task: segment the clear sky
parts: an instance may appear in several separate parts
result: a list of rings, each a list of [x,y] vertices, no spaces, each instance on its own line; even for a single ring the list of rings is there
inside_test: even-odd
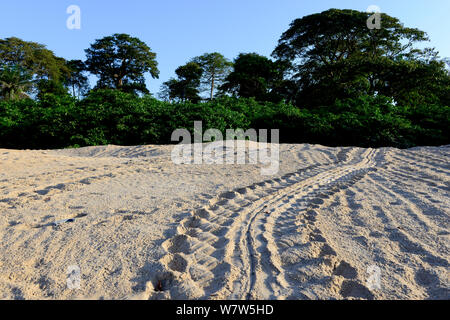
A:
[[[0,38],[15,36],[25,40],[43,43],[57,55],[69,59],[85,59],[84,50],[96,39],[115,33],[126,33],[139,38],[148,44],[156,54],[161,74],[159,80],[147,79],[147,85],[152,93],[158,92],[161,83],[174,75],[175,68],[183,64],[193,57],[208,52],[220,52],[230,59],[234,59],[240,52],[254,52],[269,56],[274,48],[280,36],[294,19],[331,8],[354,9],[364,11],[371,5],[379,6],[382,12],[398,18],[408,27],[415,27],[427,32],[432,40],[429,46],[436,47],[442,57],[450,57],[450,1],[446,0],[321,0],[312,1],[308,0],[131,0],[125,1],[107,0],[0,0]],[[65,22],[69,16],[66,12],[68,5],[78,5],[81,10],[81,30],[68,30]]]

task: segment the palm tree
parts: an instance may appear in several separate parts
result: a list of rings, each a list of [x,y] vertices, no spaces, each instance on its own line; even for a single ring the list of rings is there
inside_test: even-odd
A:
[[[13,65],[14,66],[3,65],[0,69],[0,96],[7,100],[13,100],[23,98],[29,98],[29,95],[27,93],[31,88],[33,83],[32,76],[28,71],[23,68],[19,66]]]

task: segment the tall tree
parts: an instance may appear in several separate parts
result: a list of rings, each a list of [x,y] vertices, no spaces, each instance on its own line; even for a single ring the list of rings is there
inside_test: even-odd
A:
[[[159,98],[165,101],[172,102],[172,100],[177,99],[178,91],[179,81],[173,78],[172,78],[167,81],[163,82],[160,88],[158,95]]]
[[[0,65],[14,65],[19,66],[29,71],[35,77],[40,79],[44,78],[58,80],[68,71],[63,58],[56,57],[52,51],[47,49],[44,45],[38,43],[25,41],[14,37],[10,37],[12,38],[0,39]]]
[[[223,85],[220,88],[222,92],[227,92],[237,96],[246,98],[253,97],[258,100],[263,101],[276,101],[281,99],[277,91],[278,86],[283,80],[283,64],[281,63],[274,62],[268,58],[255,53],[242,53],[235,59],[233,71],[226,77]]]
[[[71,60],[67,62],[68,69],[69,67],[70,72],[65,82],[66,86],[70,88],[74,97],[80,98],[80,96],[85,94],[89,89],[89,85],[88,78],[85,73],[86,70],[86,66],[83,61],[79,60]]]
[[[86,52],[87,58],[85,62],[88,70],[99,77],[97,88],[114,88],[126,91],[135,91],[148,93],[145,83],[144,74],[148,72],[154,78],[158,78],[159,74],[158,65],[156,59],[156,54],[143,42],[136,37],[132,37],[126,34],[115,34],[95,41]]]
[[[176,99],[180,101],[190,101],[196,103],[200,101],[199,90],[200,83],[203,71],[200,65],[194,62],[190,62],[186,64],[177,68],[175,72],[177,75],[178,79],[171,79],[163,83],[161,90],[160,96],[169,100]]]
[[[44,45],[33,42],[28,42],[14,37],[9,38],[0,39],[0,65],[3,69],[3,77],[10,77],[10,79],[20,79],[29,83],[21,83],[21,96],[26,96],[36,90],[38,90],[37,85],[40,81],[45,80],[59,82],[63,80],[69,72],[65,59],[55,56],[52,51],[47,49]]]
[[[421,68],[428,64],[430,67],[429,71],[435,68],[432,61],[435,54],[432,49],[420,50],[416,48],[415,43],[429,40],[426,33],[417,29],[404,27],[399,20],[385,14],[381,14],[382,28],[369,30],[366,23],[369,13],[352,10],[331,9],[321,13],[310,15],[293,21],[287,31],[283,33],[276,48],[273,53],[273,57],[289,65],[290,79],[297,89],[293,94],[299,105],[313,106],[330,105],[338,98],[346,98],[364,93],[372,95],[379,93],[390,91],[391,95],[402,90],[409,90],[404,82],[403,87],[393,90],[394,84],[401,87],[401,82],[395,80],[395,73],[400,70],[406,71],[408,66],[414,68]],[[418,76],[420,72],[415,73],[408,74]]]
[[[233,63],[227,59],[221,54],[217,52],[212,53],[206,53],[200,56],[193,58],[192,61],[200,65],[203,70],[203,75],[201,81],[203,86],[209,91],[209,94],[211,101],[214,97],[214,92],[215,88],[221,86],[224,80],[232,70]]]
[[[21,66],[15,66],[3,65],[0,69],[0,96],[7,100],[13,100],[19,98],[29,97],[27,92],[29,92],[33,83],[31,74]]]

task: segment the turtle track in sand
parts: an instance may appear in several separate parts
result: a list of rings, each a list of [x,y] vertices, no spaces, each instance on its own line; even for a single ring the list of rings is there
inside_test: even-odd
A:
[[[340,258],[316,223],[317,211],[327,198],[338,192],[349,187],[375,169],[382,152],[372,149],[342,149],[335,162],[308,167],[289,174],[224,193],[210,200],[208,205],[193,212],[179,224],[174,236],[163,243],[166,254],[160,261],[174,278],[183,283],[183,293],[178,293],[177,285],[173,283],[168,289],[175,298],[181,296],[197,299],[288,299],[295,296],[314,299],[320,291],[327,288],[335,292],[337,298],[352,296],[371,299],[372,295],[366,287],[358,281],[356,269]],[[332,274],[341,275],[345,280],[334,284]]]

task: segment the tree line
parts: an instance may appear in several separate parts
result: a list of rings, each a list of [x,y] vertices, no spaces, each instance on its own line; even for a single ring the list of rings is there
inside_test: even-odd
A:
[[[249,118],[243,125],[282,127],[294,137],[285,134],[285,141],[300,142],[315,142],[327,144],[388,145],[405,147],[420,144],[449,144],[448,126],[449,122],[450,77],[448,60],[440,58],[435,48],[420,48],[421,43],[430,40],[424,31],[406,27],[396,18],[383,13],[381,29],[368,30],[366,22],[370,14],[353,10],[331,9],[294,20],[281,36],[270,58],[256,53],[241,53],[232,62],[217,52],[207,53],[193,58],[175,70],[175,76],[162,84],[157,100],[151,97],[145,82],[145,74],[159,78],[157,56],[148,45],[139,39],[126,34],[116,34],[96,40],[86,51],[86,60],[68,60],[57,56],[43,45],[13,37],[0,40],[0,130],[0,143],[18,127],[33,124],[30,111],[36,109],[38,113],[54,111],[66,103],[67,110],[78,115],[81,110],[95,114],[90,101],[94,100],[101,105],[128,94],[142,113],[142,100],[160,108],[181,109],[196,121],[213,115],[227,117],[227,113],[217,106],[230,105],[229,100],[240,106],[239,117]],[[108,143],[170,142],[161,137],[128,141],[114,138],[96,139],[87,138],[78,143],[60,141],[45,146],[72,146]],[[254,116],[246,111],[253,103],[266,107],[256,108]],[[89,75],[96,75],[97,81],[94,88],[90,88]],[[80,135],[101,131],[100,127],[90,129]],[[238,123],[222,120],[222,125],[234,126]],[[110,118],[110,124],[117,127],[119,119]],[[219,108],[224,114],[215,113],[207,108]],[[47,125],[48,134],[58,126]],[[273,111],[273,106],[279,106],[279,112]],[[268,115],[280,117],[268,120]],[[30,135],[30,129],[21,135]],[[136,117],[128,121],[140,121]],[[190,125],[181,121],[178,125]],[[359,141],[355,134],[362,135]],[[126,108],[120,104],[116,108]],[[166,124],[171,127],[169,118]]]

